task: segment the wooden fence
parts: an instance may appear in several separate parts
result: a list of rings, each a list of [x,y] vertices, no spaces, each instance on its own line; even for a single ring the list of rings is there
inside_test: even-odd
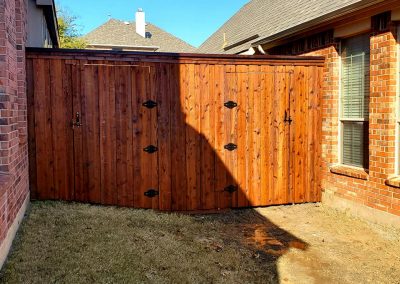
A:
[[[41,200],[52,199],[141,208],[152,208],[167,211],[205,210],[221,208],[259,206],[320,201],[321,109],[320,102],[323,59],[313,57],[229,56],[127,53],[91,51],[53,51],[31,48],[27,51],[30,178],[32,198]]]

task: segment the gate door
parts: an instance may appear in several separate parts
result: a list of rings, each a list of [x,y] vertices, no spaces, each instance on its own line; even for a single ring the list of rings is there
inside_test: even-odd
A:
[[[221,181],[221,175],[217,175],[217,184],[226,183],[225,187],[221,186],[217,187],[220,207],[236,207],[259,206],[290,203],[292,198],[290,192],[290,128],[291,120],[290,113],[289,96],[292,73],[287,71],[283,68],[271,66],[233,66],[226,71],[226,88],[224,101],[233,102],[238,106],[224,108],[224,122],[223,127],[225,144],[231,143],[237,146],[234,151],[222,151],[220,156],[228,173],[222,177],[229,180]]]
[[[158,176],[157,157],[158,153],[156,131],[157,125],[157,114],[154,91],[150,83],[150,79],[155,70],[149,66],[97,64],[86,64],[81,67],[81,75],[75,83],[81,86],[81,92],[75,93],[73,100],[73,118],[72,123],[74,139],[75,191],[75,200],[96,203],[118,205],[141,208],[158,208]]]

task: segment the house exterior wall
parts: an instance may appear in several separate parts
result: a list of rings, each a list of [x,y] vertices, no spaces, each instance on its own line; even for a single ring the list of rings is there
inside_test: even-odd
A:
[[[31,47],[53,47],[51,40],[50,34],[47,27],[46,19],[43,12],[43,9],[37,6],[36,0],[27,0],[28,7],[27,14],[27,41],[26,46]]]
[[[371,220],[400,226],[400,184],[399,179],[396,175],[396,112],[398,69],[397,65],[398,57],[398,49],[396,35],[396,27],[393,25],[390,31],[370,36],[370,93],[369,116],[369,169],[365,170],[339,165],[339,105],[340,83],[340,64],[339,43],[303,54],[310,55],[325,56],[326,60],[324,70],[322,113],[323,136],[322,145],[323,170],[322,179],[323,201],[328,204],[346,209]]]
[[[24,210],[29,199],[28,170],[27,118],[26,83],[25,60],[26,26],[26,19],[27,7],[26,0],[1,0],[0,5],[0,267],[8,251]]]

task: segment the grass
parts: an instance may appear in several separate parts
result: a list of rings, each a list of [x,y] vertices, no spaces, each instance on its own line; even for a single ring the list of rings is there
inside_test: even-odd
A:
[[[30,208],[14,243],[12,252],[0,275],[0,283],[172,283],[279,283],[275,261],[296,241],[294,237],[270,223],[252,210],[231,211],[227,213],[216,215],[185,215],[158,213],[152,211],[51,202],[33,202]],[[270,244],[267,250],[260,250],[253,232],[259,231],[266,229],[262,234],[264,245],[266,240]]]

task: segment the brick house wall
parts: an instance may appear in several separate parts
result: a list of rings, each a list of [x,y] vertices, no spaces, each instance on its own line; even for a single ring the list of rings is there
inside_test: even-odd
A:
[[[355,207],[363,207],[372,208],[389,214],[381,216],[379,219],[400,216],[400,180],[395,176],[396,152],[396,113],[397,79],[398,74],[397,67],[398,50],[396,36],[396,29],[394,25],[390,31],[370,36],[370,94],[369,117],[369,171],[338,165],[339,129],[339,83],[340,69],[339,43],[317,50],[302,55],[312,55],[325,56],[326,60],[324,70],[322,113],[323,136],[322,147],[323,168],[322,172],[322,186],[324,202],[330,203],[351,209]],[[370,220],[376,211],[369,211],[366,215]],[[397,223],[400,219],[391,218]]]
[[[27,129],[27,114],[25,66],[26,21],[27,5],[26,0],[0,0],[0,246],[0,262],[3,251],[9,248],[2,249],[7,237],[13,227],[18,227],[17,220],[19,216],[23,216],[23,212],[29,199],[28,160]]]

